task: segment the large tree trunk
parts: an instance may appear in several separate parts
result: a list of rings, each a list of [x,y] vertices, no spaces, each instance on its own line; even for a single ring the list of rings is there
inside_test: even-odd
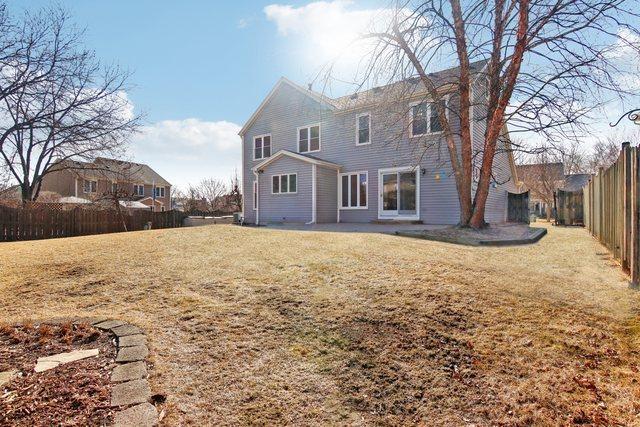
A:
[[[506,108],[513,92],[524,54],[527,39],[528,13],[529,0],[519,0],[517,39],[514,48],[514,52],[504,78],[504,89],[495,108],[490,114],[485,135],[484,150],[479,182],[474,201],[474,211],[470,223],[473,228],[482,228],[486,226],[485,215],[485,209],[491,183],[493,162],[496,151],[496,145],[503,128]],[[497,27],[502,28],[501,17],[496,15]],[[491,67],[497,69],[498,65],[492,60]],[[491,92],[498,89],[490,87]],[[498,0],[497,4],[502,3]]]
[[[27,182],[20,184],[21,192],[21,196],[22,204],[25,205],[29,202],[35,201],[36,195],[33,186],[31,185]]]

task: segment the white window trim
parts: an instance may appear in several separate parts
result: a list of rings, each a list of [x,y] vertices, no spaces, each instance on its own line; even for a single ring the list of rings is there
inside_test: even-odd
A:
[[[368,171],[355,171],[353,172],[347,172],[338,174],[339,176],[338,180],[339,184],[338,193],[338,204],[339,210],[365,210],[369,209],[369,182]],[[366,175],[367,190],[366,191],[366,206],[354,206],[344,207],[342,205],[342,176],[358,175],[358,197],[357,199],[359,205],[360,201],[360,186],[359,177],[361,173]],[[348,200],[351,201],[351,186],[349,181],[348,190]]]
[[[271,175],[270,185],[271,187],[271,194],[274,195],[282,195],[297,194],[297,189],[299,185],[297,174],[298,173],[283,173],[281,174],[277,174]],[[289,191],[285,192],[280,191],[282,187],[281,183],[282,183],[281,177],[286,175],[287,176],[295,175],[296,177],[296,191],[294,192]],[[273,177],[277,177],[275,176],[279,177],[279,192],[275,193],[273,191]],[[289,178],[288,179],[288,190],[289,188]]]
[[[134,184],[134,195],[137,196],[144,196],[144,185],[142,184]],[[136,187],[143,189],[141,193],[137,191],[136,192]]]
[[[427,136],[439,135],[444,133],[444,129],[440,131],[436,132],[431,132],[431,124],[430,120],[431,114],[431,107],[436,101],[416,101],[409,104],[410,110],[410,115],[409,132],[410,138],[414,138],[418,137]],[[427,112],[429,132],[424,133],[420,134],[413,134],[413,107],[427,102],[428,106]],[[446,106],[448,106],[449,102],[449,95],[443,97]],[[448,121],[449,117],[449,109],[445,107],[445,115]]]
[[[97,193],[97,187],[98,183],[97,180],[85,179],[83,181],[83,193],[88,194]],[[86,191],[85,182],[94,183],[95,183],[95,191],[92,191],[92,187],[90,183],[89,186],[89,191]]]
[[[253,182],[253,210],[256,211],[257,211],[258,207],[258,182],[259,181],[255,180]]]
[[[315,123],[317,124],[312,124],[304,126],[301,126],[296,129],[297,151],[298,153],[302,154],[320,152],[322,145],[322,129],[320,123]],[[311,141],[310,132],[310,128],[318,126],[318,133],[319,141],[318,150],[310,150],[304,152],[300,151],[300,129],[308,129],[307,133],[308,135],[308,143],[310,148],[310,139]]]
[[[390,168],[378,169],[378,187],[377,191],[378,197],[378,220],[420,220],[421,210],[420,198],[421,178],[421,171],[420,167],[409,166],[405,167]],[[388,173],[408,172],[413,170],[416,174],[416,215],[391,215],[383,213],[382,192],[383,191],[382,184],[383,184],[382,175]]]
[[[273,140],[270,133],[266,133],[268,134],[257,135],[253,137],[253,142],[252,146],[253,158],[254,161],[261,160],[271,157],[271,153],[273,152]],[[262,138],[261,153],[262,157],[258,158],[255,155],[255,143],[258,138]],[[270,139],[270,155],[266,157],[264,155],[264,137],[267,137],[267,135]]]
[[[165,188],[164,186],[156,186],[154,190],[154,196],[157,198],[164,198],[166,193]],[[156,196],[155,193],[157,190],[158,194]],[[158,191],[161,190],[163,191]],[[161,193],[163,194],[160,194]]]
[[[355,143],[356,141],[356,146],[359,146],[370,145],[372,141],[372,117],[370,112],[364,112],[357,115],[356,116],[356,136]],[[358,120],[363,116],[368,116],[369,118],[369,141],[364,143],[360,143],[359,140],[359,129],[360,131],[359,125],[360,121]]]

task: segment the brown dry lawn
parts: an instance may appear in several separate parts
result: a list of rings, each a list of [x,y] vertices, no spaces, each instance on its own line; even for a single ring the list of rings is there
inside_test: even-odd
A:
[[[327,424],[370,425],[374,424],[495,425],[640,424],[640,351],[639,293],[628,289],[627,280],[603,248],[581,229],[549,227],[549,235],[536,245],[506,248],[474,248],[384,235],[289,231],[221,226],[150,231],[0,245],[0,319],[10,322],[51,317],[105,315],[129,321],[149,330],[153,365],[151,381],[155,392],[168,394],[166,425]]]

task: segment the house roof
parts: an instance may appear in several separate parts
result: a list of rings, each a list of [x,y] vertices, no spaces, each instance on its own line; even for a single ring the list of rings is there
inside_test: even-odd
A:
[[[361,108],[389,100],[399,99],[399,97],[408,98],[420,96],[424,96],[427,90],[421,79],[417,76],[386,85],[372,88],[370,89],[334,99],[333,103],[339,110],[349,110]],[[460,69],[458,66],[427,74],[437,88],[442,92],[447,92],[459,81]],[[470,64],[471,81],[478,76],[489,61],[481,60]]]
[[[282,76],[242,128],[238,134],[242,136],[255,121],[261,112],[282,85],[286,84],[317,101],[331,110],[346,111],[375,104],[391,98],[401,96],[410,98],[414,96],[424,95],[426,88],[419,77],[413,77],[386,85],[377,87],[336,98],[331,98],[307,88],[301,86]],[[459,66],[427,74],[441,91],[446,91],[459,80]],[[489,61],[484,60],[470,63],[471,78],[477,77]]]
[[[133,209],[148,209],[151,207],[138,201],[136,201],[130,200],[132,201],[124,200],[120,200],[119,202],[122,207]]]
[[[171,184],[146,164],[132,162],[102,157],[98,157],[92,162],[85,162],[74,160],[65,160],[69,168],[85,177],[108,179],[116,181],[127,181],[136,183],[163,186],[170,186]]]
[[[253,168],[254,172],[256,172],[263,169],[271,163],[284,156],[290,157],[299,160],[313,164],[337,170],[338,170],[342,167],[335,163],[330,162],[311,156],[303,154],[297,153],[287,150],[280,150],[272,156],[268,158],[254,167]]]
[[[285,84],[310,97],[330,109],[334,109],[335,107],[331,99],[321,94],[309,89],[307,89],[299,85],[284,77],[281,77],[253,114],[251,116],[239,132],[239,135],[243,135],[254,122],[271,99],[282,85]]]
[[[576,191],[580,190],[587,185],[593,174],[570,174],[565,176],[565,180],[564,185],[562,189],[566,191]]]
[[[73,196],[68,196],[70,197],[61,197],[57,202],[57,203],[68,204],[90,204],[93,202],[87,199]]]

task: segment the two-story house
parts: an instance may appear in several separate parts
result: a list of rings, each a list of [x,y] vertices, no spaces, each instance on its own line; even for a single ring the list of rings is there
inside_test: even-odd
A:
[[[52,167],[52,171],[43,178],[41,190],[56,193],[63,197],[75,197],[92,201],[107,200],[115,193],[121,200],[134,201],[144,204],[154,211],[171,210],[170,192],[171,184],[163,178],[148,165],[137,163],[99,157],[92,162],[85,162],[66,160]]]
[[[246,222],[260,224],[286,222],[317,223],[391,221],[406,220],[434,224],[456,224],[459,220],[459,203],[448,152],[440,123],[427,93],[419,79],[412,79],[339,98],[333,99],[281,78],[241,130],[243,175],[244,215]],[[494,177],[486,209],[486,220],[494,223],[507,221],[507,191],[515,189],[516,173],[506,131],[494,163]],[[486,79],[479,76],[484,63],[475,63],[474,68],[472,130],[474,147],[481,150],[485,126],[483,115],[486,103]],[[446,100],[449,118],[455,134],[459,128],[455,115],[457,98],[453,92],[458,69],[450,69],[430,75]]]

